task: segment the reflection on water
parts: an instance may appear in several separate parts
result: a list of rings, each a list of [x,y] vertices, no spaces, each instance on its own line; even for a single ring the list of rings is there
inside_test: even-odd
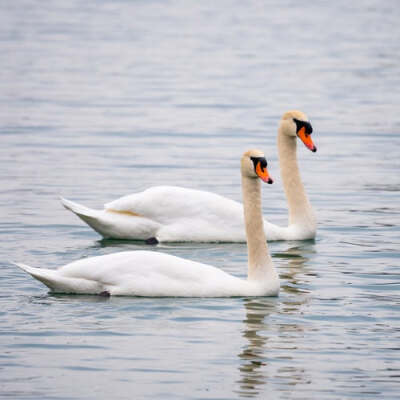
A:
[[[280,275],[281,279],[284,283],[280,286],[282,291],[292,295],[300,295],[309,293],[308,287],[309,283],[304,278],[304,276],[316,276],[313,272],[307,268],[307,263],[310,259],[310,255],[315,253],[314,247],[315,243],[313,239],[302,243],[300,242],[294,246],[290,247],[283,252],[277,252],[273,254],[275,259],[283,260],[283,265],[281,265]],[[294,301],[300,301],[301,297],[297,296]]]
[[[268,378],[266,368],[268,361],[267,345],[268,337],[264,332],[268,332],[267,318],[272,312],[276,311],[277,306],[273,299],[251,299],[243,301],[247,312],[244,321],[244,329],[242,335],[246,339],[247,343],[241,353],[237,354],[241,361],[239,369],[240,373],[240,378],[237,382],[241,388],[237,392],[242,397],[254,397],[258,395],[263,385],[268,384]]]
[[[306,380],[306,373],[304,366],[298,367],[294,365],[281,367],[272,367],[277,348],[286,351],[284,355],[280,357],[290,361],[293,356],[289,353],[291,349],[297,348],[296,340],[299,334],[304,332],[305,328],[300,321],[276,324],[276,321],[270,325],[269,317],[278,314],[299,316],[303,304],[307,302],[309,291],[303,287],[308,283],[303,280],[297,278],[298,275],[305,276],[306,265],[309,258],[306,254],[312,251],[313,243],[309,242],[290,247],[286,251],[274,254],[275,258],[279,257],[286,261],[285,270],[279,273],[286,283],[281,288],[280,303],[277,299],[265,298],[254,298],[245,300],[246,317],[243,321],[244,327],[242,334],[246,340],[246,344],[238,356],[240,360],[240,378],[237,382],[240,388],[237,392],[241,397],[257,397],[267,385],[276,380],[280,381],[281,389],[286,386],[293,386]]]

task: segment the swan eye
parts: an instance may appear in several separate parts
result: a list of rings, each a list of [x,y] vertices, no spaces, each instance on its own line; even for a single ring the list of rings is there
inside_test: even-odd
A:
[[[305,128],[305,132],[308,136],[309,135],[313,132],[313,129],[311,125],[308,121],[304,121],[293,118],[294,123],[295,121],[296,127],[296,132],[297,134],[300,130],[300,129],[304,127]]]
[[[258,164],[260,164],[261,169],[264,170],[267,166],[268,164],[266,159],[264,158],[266,157],[250,157],[251,161],[252,160],[254,167],[255,171],[256,169]]]

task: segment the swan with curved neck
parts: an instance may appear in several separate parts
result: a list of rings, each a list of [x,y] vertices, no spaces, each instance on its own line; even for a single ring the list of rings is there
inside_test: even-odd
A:
[[[260,179],[268,183],[273,183],[267,172],[267,163],[262,152],[254,149],[245,153],[241,160],[241,167],[245,225],[248,247],[248,279],[240,279],[212,266],[157,252],[145,251],[123,252],[84,259],[68,264],[56,270],[36,268],[21,264],[15,264],[48,287],[53,292],[64,293],[140,296],[203,297],[262,296],[276,296],[279,292],[279,277],[275,269],[268,251],[268,246],[264,232],[261,205],[261,196]]]
[[[306,115],[299,111],[291,111],[284,114],[279,125],[277,141],[281,176],[283,185],[288,203],[289,213],[289,222],[288,227],[281,228],[277,227],[283,237],[294,240],[299,239],[310,239],[315,237],[316,229],[316,219],[301,179],[296,155],[297,147],[297,138],[300,138],[307,148],[313,152],[317,150],[311,138],[311,134],[313,130]]]
[[[141,192],[122,197],[105,205],[104,210],[94,210],[65,199],[61,199],[64,207],[70,210],[105,238],[140,240],[147,240],[151,243],[164,242],[246,242],[243,215],[243,209],[240,203],[210,192],[171,186],[156,186]],[[301,240],[314,238],[316,233],[316,220],[301,179],[296,154],[296,147],[298,137],[310,151],[317,151],[311,139],[312,128],[307,116],[299,111],[289,111],[283,115],[278,130],[278,149],[282,179],[289,207],[289,223],[287,227],[280,227],[265,220],[264,226],[268,240]]]

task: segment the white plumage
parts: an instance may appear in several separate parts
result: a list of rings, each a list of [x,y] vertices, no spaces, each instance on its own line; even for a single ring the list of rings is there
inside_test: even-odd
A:
[[[160,242],[246,242],[246,237],[244,228],[243,209],[242,204],[217,194],[204,191],[172,186],[156,186],[140,192],[122,197],[105,205],[103,210],[91,209],[66,199],[61,199],[63,205],[74,213],[101,235],[106,238],[141,240],[155,238]],[[314,238],[316,233],[316,221],[301,180],[296,157],[296,141],[298,136],[314,152],[316,149],[304,127],[311,127],[305,114],[298,111],[291,111],[283,115],[278,132],[278,145],[281,173],[289,208],[289,223],[287,227],[281,227],[273,224],[264,219],[264,227],[268,240],[301,240]]]
[[[241,279],[212,266],[162,253],[147,251],[128,251],[79,260],[66,265],[56,270],[29,267],[23,264],[15,264],[17,265],[50,288],[52,292],[59,293],[88,294],[99,294],[106,293],[111,295],[157,297],[221,297],[244,296],[266,296],[277,295],[279,288],[279,282],[267,286],[261,282]]]
[[[51,291],[61,293],[92,294],[143,296],[214,297],[249,296],[273,296],[279,293],[279,277],[272,263],[264,233],[261,209],[261,193],[259,177],[269,183],[273,183],[267,173],[265,157],[256,149],[243,154],[241,165],[244,206],[249,258],[247,279],[241,279],[231,275],[215,267],[157,252],[143,251],[123,252],[84,259],[68,264],[56,270],[35,268],[22,264],[15,264],[49,287]]]

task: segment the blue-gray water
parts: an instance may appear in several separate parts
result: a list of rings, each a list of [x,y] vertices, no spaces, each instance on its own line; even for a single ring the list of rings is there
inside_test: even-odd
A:
[[[17,399],[232,399],[236,398],[303,399],[396,399],[400,390],[400,296],[400,198],[399,158],[400,152],[400,6],[397,0],[316,2],[282,1],[99,1],[41,2],[24,0],[0,4],[0,215],[0,397]],[[59,194],[95,208],[119,196],[162,183],[210,190],[240,201],[239,156],[251,146],[264,149],[275,184],[263,186],[264,213],[273,223],[286,224],[286,204],[280,181],[275,142],[278,120],[284,111],[294,108],[303,110],[312,118],[317,154],[299,145],[299,159],[306,188],[320,221],[316,241],[271,243],[269,247],[283,283],[280,298],[188,299],[101,298],[94,296],[50,296],[45,287],[8,263],[12,260],[52,268],[83,257],[144,248],[141,243],[104,241],[59,204]],[[240,277],[246,274],[246,246],[242,244],[172,244],[154,249],[212,264]]]

